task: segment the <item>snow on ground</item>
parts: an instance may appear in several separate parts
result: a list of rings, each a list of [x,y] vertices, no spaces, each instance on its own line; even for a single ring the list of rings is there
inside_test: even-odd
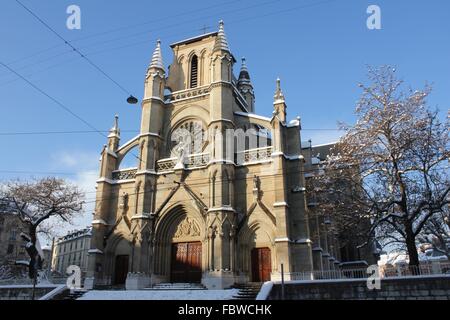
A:
[[[238,294],[239,289],[228,289],[226,290],[130,290],[126,291],[110,290],[112,291],[104,290],[92,290],[87,292],[80,298],[77,300],[227,300]]]

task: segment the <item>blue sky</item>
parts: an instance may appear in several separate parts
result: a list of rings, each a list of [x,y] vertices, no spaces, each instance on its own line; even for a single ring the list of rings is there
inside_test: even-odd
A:
[[[450,2],[446,0],[415,1],[409,0],[329,0],[313,0],[291,1],[283,0],[139,1],[74,0],[42,1],[20,0],[138,98],[142,98],[144,75],[157,39],[161,39],[164,59],[166,66],[172,61],[170,43],[202,33],[202,27],[209,27],[208,31],[216,31],[219,20],[223,18],[230,48],[237,59],[245,55],[255,89],[257,113],[270,116],[276,77],[280,76],[288,107],[288,118],[302,117],[302,140],[312,139],[315,144],[336,140],[340,132],[314,129],[335,129],[337,121],[354,122],[354,106],[361,92],[356,83],[365,81],[366,65],[390,64],[396,66],[399,76],[413,87],[421,87],[427,82],[434,84],[434,90],[429,100],[430,105],[439,107],[443,115],[450,107]],[[0,61],[9,65],[100,130],[109,130],[115,114],[119,114],[123,142],[135,135],[140,123],[140,105],[127,105],[124,93],[70,49],[13,0],[3,0],[0,6]],[[16,177],[29,178],[29,173],[8,173],[3,171],[56,172],[86,188],[88,201],[92,200],[100,151],[106,139],[96,133],[37,135],[3,135],[13,132],[69,131],[90,130],[87,126],[0,66],[0,142],[3,148],[0,159],[0,181]],[[367,8],[372,3],[381,7],[382,30],[368,30],[366,26]],[[76,3],[81,9],[81,30],[67,30],[66,25],[66,7]],[[88,224],[90,214],[77,222],[79,227]],[[239,63],[234,72],[239,73]]]

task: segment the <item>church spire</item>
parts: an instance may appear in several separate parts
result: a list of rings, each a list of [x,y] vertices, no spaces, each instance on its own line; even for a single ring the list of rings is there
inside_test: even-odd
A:
[[[219,29],[215,43],[213,51],[218,51],[220,50],[230,52],[228,44],[224,30],[224,24],[223,20],[220,20],[219,25]]]
[[[250,83],[250,78],[248,70],[246,63],[246,59],[244,56],[242,59],[241,67],[239,75],[239,80],[238,78],[239,83],[251,84]]]
[[[162,61],[161,45],[160,47],[161,42],[158,38],[157,43],[156,48],[155,48],[149,68],[155,68],[159,69],[164,70],[163,59]]]
[[[250,112],[254,112],[254,107],[255,97],[253,89],[253,86],[251,82],[248,70],[246,63],[246,59],[243,57],[237,85],[239,91],[243,96],[245,99],[247,103],[248,111]]]
[[[275,103],[280,102],[284,102],[285,100],[285,98],[283,93],[281,89],[281,83],[280,78],[277,78],[276,83],[276,91],[274,96],[275,102]]]
[[[278,78],[277,77],[276,84],[276,91],[274,97],[274,104],[273,102],[274,108],[274,114],[278,117],[280,121],[285,122],[286,122],[286,108],[287,108],[284,95],[281,89],[280,79]]]

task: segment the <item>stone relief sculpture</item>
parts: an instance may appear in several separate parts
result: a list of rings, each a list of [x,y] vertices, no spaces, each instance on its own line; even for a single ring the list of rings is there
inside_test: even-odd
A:
[[[200,229],[198,225],[195,221],[195,220],[188,217],[186,217],[178,226],[176,231],[174,235],[174,239],[175,238],[191,237],[200,236]]]

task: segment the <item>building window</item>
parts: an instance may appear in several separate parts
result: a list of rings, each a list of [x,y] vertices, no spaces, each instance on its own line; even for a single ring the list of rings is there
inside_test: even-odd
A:
[[[17,231],[15,230],[11,230],[10,235],[10,236],[9,240],[14,241],[16,240],[17,236]]]
[[[14,246],[13,244],[9,244],[7,250],[7,254],[13,254],[14,250]]]
[[[192,88],[196,88],[198,84],[198,59],[196,55],[194,55],[191,60],[190,77],[190,87]]]

